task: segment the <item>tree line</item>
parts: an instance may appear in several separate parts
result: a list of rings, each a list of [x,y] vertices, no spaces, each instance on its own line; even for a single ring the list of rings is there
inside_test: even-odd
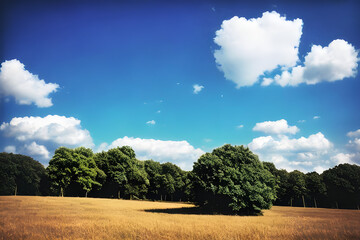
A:
[[[263,162],[246,147],[227,144],[201,156],[195,164],[192,171],[184,171],[174,164],[170,163],[161,163],[151,160],[142,161],[137,159],[134,150],[127,146],[119,147],[98,153],[94,153],[91,149],[81,147],[73,149],[62,147],[58,148],[46,169],[38,162],[27,156],[9,153],[0,153],[0,195],[41,195],[135,199],[142,199],[170,201],[188,201],[193,202],[214,212],[255,213],[268,208],[272,205],[338,208],[359,208],[360,202],[360,167],[356,165],[340,164],[319,174],[315,172],[305,173],[296,170],[291,172],[281,169],[276,169],[273,163]]]

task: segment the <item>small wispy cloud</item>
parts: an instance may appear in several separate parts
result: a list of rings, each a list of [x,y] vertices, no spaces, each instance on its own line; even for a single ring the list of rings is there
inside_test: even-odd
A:
[[[313,119],[319,119],[321,117],[319,116],[314,116]]]
[[[203,91],[201,90],[205,87],[204,86],[196,84],[194,85],[193,86],[193,93],[196,94],[197,94],[201,91]]]
[[[146,124],[151,125],[155,125],[156,124],[155,120],[149,120],[151,121],[147,121]]]
[[[208,142],[207,143],[212,141],[212,139],[206,138],[205,137],[204,142]]]
[[[241,125],[236,126],[236,128],[240,129],[244,127],[245,126],[241,124]]]
[[[299,120],[296,122],[301,123],[303,123],[307,121],[305,120]]]
[[[161,113],[161,110],[159,110],[155,113]]]

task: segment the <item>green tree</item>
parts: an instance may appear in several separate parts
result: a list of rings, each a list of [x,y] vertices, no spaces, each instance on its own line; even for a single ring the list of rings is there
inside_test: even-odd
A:
[[[8,153],[0,153],[0,195],[11,195],[15,194],[24,195],[38,195],[42,194],[41,190],[41,183],[46,175],[44,166],[30,157],[24,155]]]
[[[85,192],[85,197],[87,197],[88,193],[88,192],[92,190],[93,186],[101,187],[101,183],[99,183],[96,179],[98,174],[103,176],[103,171],[99,170],[94,160],[94,155],[91,149],[82,147],[78,147],[80,148],[75,148],[72,155],[74,161],[75,160],[77,164],[75,171],[75,176],[74,176],[76,183],[78,183]]]
[[[98,168],[94,160],[94,155],[91,149],[86,148],[82,147],[71,149],[64,147],[59,147],[55,152],[54,156],[50,161],[47,170],[48,175],[52,185],[52,188],[56,191],[60,191],[60,195],[64,196],[64,191],[69,190],[70,195],[79,196],[80,190],[85,191],[85,195],[87,198],[88,192],[92,190],[93,186],[97,186],[99,187],[102,185],[96,180],[98,174],[104,174]]]
[[[312,199],[314,203],[314,207],[317,208],[318,206],[318,200],[323,198],[325,196],[326,192],[326,187],[322,177],[316,172],[311,172],[306,174],[306,189],[307,187],[309,197],[312,198]]]
[[[73,161],[72,152],[74,152],[70,149],[65,147],[61,147],[56,149],[53,158],[49,162],[49,164],[46,170],[50,180],[51,184],[51,188],[56,191],[60,191],[60,196],[64,196],[65,191],[71,182],[76,166],[75,161]]]
[[[330,201],[333,207],[340,208],[359,208],[360,202],[360,166],[348,164],[341,164],[323,172],[322,175],[324,182],[325,183]]]
[[[276,182],[275,178],[263,165],[259,160],[257,155],[253,154],[249,149],[242,146],[232,146],[227,144],[201,156],[194,165],[193,172],[194,197],[197,204],[218,212],[246,213],[247,214],[260,213],[262,209],[268,209],[272,206],[272,202],[276,199]]]
[[[304,197],[307,193],[305,177],[305,174],[297,170],[296,170],[289,173],[289,180],[288,180],[291,187],[290,188],[290,194],[293,198],[291,200],[291,207],[293,204],[292,200],[297,200],[301,198],[304,207],[306,206],[305,203]]]

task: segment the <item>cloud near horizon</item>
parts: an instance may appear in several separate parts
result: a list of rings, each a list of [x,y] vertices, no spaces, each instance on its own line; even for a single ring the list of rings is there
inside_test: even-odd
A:
[[[75,118],[55,115],[49,115],[45,117],[15,117],[8,123],[5,122],[0,125],[0,130],[6,137],[14,139],[18,146],[8,146],[3,150],[15,150],[20,153],[28,154],[31,156],[39,156],[44,160],[48,160],[51,156],[50,152],[53,152],[57,148],[61,146],[72,147],[77,147],[82,146],[91,148],[95,146],[88,130],[81,128],[81,121]]]
[[[105,145],[102,146],[103,150],[124,146],[129,146],[133,148],[136,154],[136,157],[141,160],[147,160],[151,159],[162,163],[165,162],[171,162],[177,165],[184,170],[191,170],[193,166],[193,163],[197,161],[200,156],[205,153],[204,151],[199,148],[195,148],[186,141],[166,141],[162,140],[150,139],[146,139],[130,137],[126,136],[122,138],[119,138],[111,143],[109,146]]]
[[[334,166],[328,159],[333,152],[333,144],[320,132],[319,132],[308,137],[292,138],[282,135],[274,136],[264,136],[253,139],[247,146],[255,153],[258,154],[262,161],[273,162],[278,169],[285,169],[289,171],[298,170],[305,172],[312,171],[316,171],[320,172],[324,169]]]
[[[16,59],[12,60],[5,61],[1,64],[0,75],[0,96],[3,95],[3,97],[10,96],[14,97],[17,103],[23,105],[29,105],[33,103],[38,107],[44,108],[45,107],[49,107],[53,105],[52,100],[48,95],[53,92],[56,92],[60,85],[53,83],[47,83],[43,80],[39,79],[38,75],[34,75],[25,69],[25,65]]]

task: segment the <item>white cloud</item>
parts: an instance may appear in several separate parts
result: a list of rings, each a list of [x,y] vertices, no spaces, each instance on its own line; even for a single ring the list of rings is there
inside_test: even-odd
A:
[[[320,116],[314,116],[313,119],[320,119]]]
[[[360,137],[360,129],[359,129],[355,131],[351,131],[347,133],[347,136],[352,138],[355,137]]]
[[[286,136],[282,136],[278,139],[273,138],[272,136],[260,137],[253,139],[249,146],[252,150],[266,150],[270,152],[286,152],[290,151],[295,152],[326,152],[332,147],[332,143],[327,139],[325,137],[320,131],[319,133],[311,135],[307,138],[301,137],[297,139],[295,138],[291,139]]]
[[[314,171],[315,171],[319,174],[321,174],[327,169],[321,166],[316,166],[315,168],[314,166]]]
[[[281,86],[296,86],[302,83],[305,83],[311,85],[326,81],[331,82],[342,80],[348,77],[355,77],[359,59],[358,57],[358,53],[352,45],[344,40],[338,39],[331,42],[326,48],[319,45],[313,45],[310,51],[305,58],[304,66],[296,66],[290,71],[283,71],[281,75],[277,75],[274,77],[274,81]]]
[[[354,163],[352,159],[355,157],[355,154],[348,154],[340,153],[332,157],[332,161],[333,159],[336,163],[337,164],[342,164],[347,163],[352,164]]]
[[[152,159],[156,161],[163,162],[171,162],[176,164],[180,167],[185,170],[191,170],[194,162],[205,152],[199,148],[195,148],[186,141],[167,141],[151,139],[145,139],[129,137],[125,137],[116,140],[112,142],[108,149],[114,148],[118,146],[129,146],[133,148],[135,152],[138,159],[143,160]]]
[[[298,60],[298,49],[302,32],[302,27],[303,23],[301,19],[287,20],[286,17],[282,17],[275,11],[263,13],[262,17],[258,18],[247,19],[243,17],[240,18],[236,16],[228,20],[223,21],[220,30],[216,31],[216,36],[214,42],[221,47],[213,53],[220,70],[224,72],[225,78],[234,82],[238,88],[245,86],[250,86],[257,82],[259,77],[265,73],[270,72],[280,67],[286,69],[295,66]],[[268,81],[263,84],[268,84]]]
[[[251,143],[248,144],[249,148],[255,153],[259,155],[261,161],[273,162],[277,168],[281,168],[290,171],[297,169],[306,172],[315,170],[316,167],[321,166],[331,167],[331,163],[327,160],[332,152],[333,145],[320,131],[319,133],[311,135],[307,138],[306,137],[294,138],[290,138],[286,136],[279,136],[275,138],[271,136],[264,136],[253,139]]]
[[[149,120],[151,121],[147,121],[146,124],[151,125],[155,125],[156,124],[155,120]]]
[[[29,145],[25,145],[24,149],[26,153],[30,155],[34,155],[42,157],[44,159],[50,159],[50,154],[46,147],[42,145],[39,145],[35,142],[33,142]]]
[[[360,138],[356,138],[352,140],[349,140],[349,146],[355,150],[356,151],[360,151]]]
[[[44,80],[40,80],[38,76],[33,74],[26,70],[24,64],[15,59],[6,61],[1,64],[0,81],[0,91],[1,95],[8,96],[13,96],[18,104],[22,104],[29,105],[33,103],[39,107],[49,107],[53,105],[51,100],[48,96],[51,92],[56,92],[59,87],[58,84],[51,83],[47,83],[46,84]]]
[[[16,146],[10,145],[8,147],[7,145],[4,149],[4,152],[10,153],[14,153],[15,155],[16,151]]]
[[[161,110],[159,110],[155,113],[161,113]]]
[[[237,128],[239,129],[244,127],[244,125],[240,124],[242,125],[238,125]]]
[[[263,78],[263,80],[261,84],[261,86],[267,86],[271,85],[274,81],[273,79],[269,78]]]
[[[41,117],[22,117],[14,118],[8,123],[1,123],[0,130],[8,137],[12,137],[19,141],[25,142],[26,141],[39,141],[52,143],[56,145],[73,146],[71,147],[80,146],[90,147],[94,146],[92,139],[88,130],[84,129],[80,126],[81,121],[75,118],[55,115],[49,115],[43,118]]]
[[[306,120],[298,120],[298,123],[302,123],[306,122]]]
[[[107,151],[108,147],[108,144],[104,142],[105,143],[101,143],[97,148],[95,151],[96,153],[104,151]]]
[[[193,92],[194,94],[198,94],[204,87],[204,86],[196,84],[194,85],[193,86]]]
[[[258,131],[263,132],[270,135],[275,134],[277,135],[282,134],[295,134],[300,130],[295,126],[289,126],[286,120],[284,119],[280,119],[282,120],[274,121],[267,121],[259,123],[256,123],[256,124],[253,129],[254,131]]]

